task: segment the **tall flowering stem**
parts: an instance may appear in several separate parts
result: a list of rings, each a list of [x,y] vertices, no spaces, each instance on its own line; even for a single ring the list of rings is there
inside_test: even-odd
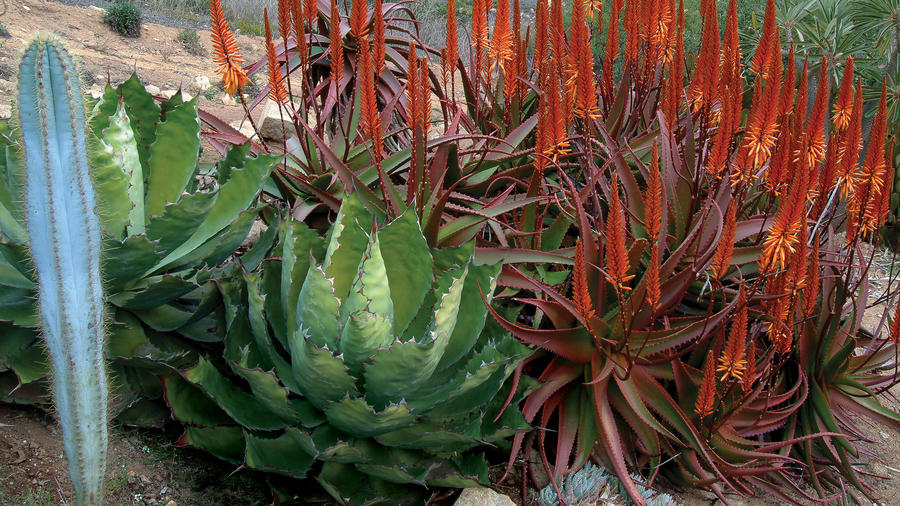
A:
[[[210,0],[210,14],[211,36],[214,49],[214,61],[218,64],[217,73],[221,74],[226,94],[233,95],[239,92],[249,80],[244,70],[240,64],[244,61],[241,56],[234,35],[229,26],[220,0]]]

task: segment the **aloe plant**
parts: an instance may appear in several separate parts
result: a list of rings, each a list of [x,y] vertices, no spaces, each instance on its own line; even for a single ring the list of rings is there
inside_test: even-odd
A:
[[[95,211],[95,194],[89,172],[84,127],[84,112],[76,68],[68,53],[57,39],[40,33],[27,45],[20,64],[18,86],[19,122],[25,159],[25,222],[37,280],[41,327],[51,362],[55,406],[60,420],[64,449],[78,505],[102,504],[107,451],[107,381],[103,356],[104,326],[103,295],[100,276],[100,223]]]
[[[490,302],[500,266],[472,264],[473,245],[437,250],[428,247],[412,208],[382,227],[373,227],[373,217],[355,194],[344,201],[326,242],[300,222],[284,221],[280,226],[279,260],[268,260],[262,276],[237,269],[231,279],[219,281],[229,316],[224,357],[203,357],[195,366],[166,381],[166,395],[175,417],[188,425],[181,443],[203,448],[224,459],[295,477],[305,477],[316,460],[325,462],[314,476],[335,499],[356,503],[379,497],[392,501],[406,501],[425,492],[417,487],[395,488],[391,484],[416,484],[432,486],[468,486],[487,483],[487,464],[481,457],[462,453],[484,443],[502,444],[502,438],[528,427],[518,411],[501,409],[510,389],[507,378],[528,352],[503,331],[482,332],[487,313],[481,294]]]
[[[277,158],[269,156],[250,156],[250,145],[234,146],[215,166],[200,166],[200,129],[196,99],[184,103],[180,94],[158,105],[144,89],[136,75],[115,88],[109,86],[89,117],[85,141],[104,236],[100,258],[109,316],[107,353],[116,385],[113,408],[122,422],[137,425],[160,424],[168,417],[157,375],[194,360],[199,350],[221,346],[222,338],[215,331],[215,312],[220,305],[220,294],[211,282],[220,266],[243,243],[254,220],[261,214],[256,199]],[[3,394],[13,401],[39,402],[44,391],[40,386],[46,374],[37,335],[33,301],[34,281],[24,256],[28,241],[22,231],[23,211],[16,196],[24,179],[19,145],[0,139],[0,266],[0,360],[12,371],[2,374]],[[261,244],[274,239],[274,231],[261,236]]]

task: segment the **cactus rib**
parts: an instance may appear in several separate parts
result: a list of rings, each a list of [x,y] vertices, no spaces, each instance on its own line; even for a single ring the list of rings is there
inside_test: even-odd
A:
[[[107,449],[107,392],[103,346],[103,297],[100,276],[101,235],[85,145],[84,113],[80,88],[74,63],[59,41],[51,36],[38,35],[25,49],[19,71],[19,116],[26,161],[26,223],[32,255],[39,283],[39,305],[46,343],[51,360],[55,403],[63,433],[64,447],[78,504],[101,504]]]

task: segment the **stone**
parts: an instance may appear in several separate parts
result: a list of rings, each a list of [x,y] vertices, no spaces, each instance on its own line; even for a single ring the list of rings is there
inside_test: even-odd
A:
[[[465,488],[453,506],[514,506],[515,504],[507,495],[500,494],[489,488]]]
[[[92,99],[98,100],[102,97],[104,93],[104,89],[99,84],[95,84],[90,87],[88,92]]]
[[[253,128],[249,121],[242,121],[238,120],[230,123],[230,126],[240,131],[240,133],[249,138],[253,138],[255,135]]]
[[[293,127],[290,119],[292,116],[292,112],[283,106],[280,114],[278,104],[271,100],[267,100],[259,124],[260,135],[265,139],[276,141],[284,141],[284,133],[292,131]]]
[[[95,5],[91,5],[87,8],[90,10],[96,11],[102,13],[106,12],[105,11],[104,9]]]
[[[193,97],[191,94],[184,91],[182,91],[182,98],[184,102],[189,102]]]
[[[0,119],[10,119],[12,115],[12,110],[10,105],[6,104],[0,104]]]
[[[0,79],[0,91],[9,92],[11,92],[14,88],[13,83],[7,80]]]
[[[145,90],[152,95],[159,95],[161,91],[160,88],[154,85],[150,84],[149,84],[145,86]]]
[[[235,106],[239,103],[235,100],[236,99],[227,93],[222,96],[222,103],[227,106]]]
[[[197,93],[201,93],[205,91],[211,87],[210,81],[208,77],[203,75],[198,75],[193,79],[188,88],[192,92]]]
[[[177,94],[177,90],[173,89],[166,89],[159,92],[159,95],[163,97],[167,100],[172,98],[173,96]]]

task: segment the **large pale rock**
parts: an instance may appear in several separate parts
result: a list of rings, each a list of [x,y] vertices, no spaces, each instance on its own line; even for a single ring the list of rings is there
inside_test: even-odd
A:
[[[159,87],[151,84],[149,84],[145,86],[145,90],[150,94],[155,96],[160,94],[161,91]]]
[[[208,77],[204,75],[198,75],[193,79],[188,88],[188,90],[196,94],[204,92],[211,87],[211,83]]]
[[[500,494],[489,488],[465,488],[453,506],[515,506],[515,504],[508,496]]]
[[[160,91],[159,95],[166,99],[167,100],[171,99],[176,93],[177,95],[177,90],[173,89],[167,89]]]
[[[249,121],[242,121],[238,120],[230,123],[230,126],[240,131],[244,135],[249,138],[253,138],[255,135],[253,128]]]
[[[11,106],[7,104],[0,104],[0,119],[7,119],[11,118],[12,113]]]
[[[291,111],[285,107],[281,107],[283,112],[279,113],[279,108],[277,103],[271,100],[267,100],[259,125],[260,135],[265,139],[277,141],[284,141],[284,131],[290,133],[293,129],[293,125],[291,121],[292,115]]]

